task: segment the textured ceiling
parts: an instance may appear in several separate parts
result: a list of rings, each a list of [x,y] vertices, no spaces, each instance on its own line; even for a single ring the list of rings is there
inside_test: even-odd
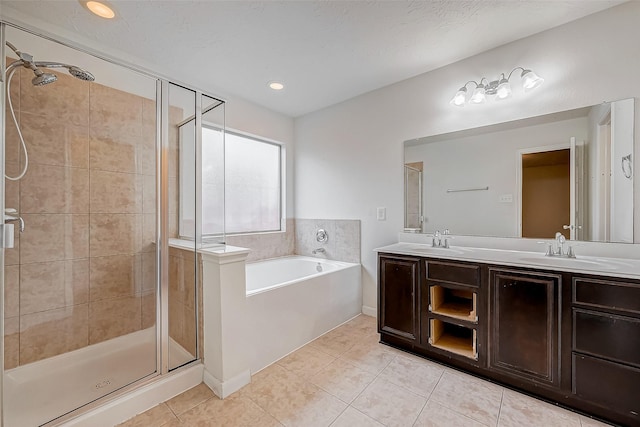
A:
[[[18,16],[32,25],[39,20],[60,29],[91,48],[125,53],[126,58],[137,58],[146,67],[219,96],[236,95],[279,112],[296,117],[431,70],[621,3],[615,0],[531,1],[503,0],[464,1],[460,0],[425,1],[175,1],[140,0],[136,1],[110,1],[118,16],[110,21],[93,16],[76,0],[38,1],[22,0],[18,1],[0,0],[6,17]],[[267,87],[268,81],[282,81],[286,86],[285,90],[276,93]]]

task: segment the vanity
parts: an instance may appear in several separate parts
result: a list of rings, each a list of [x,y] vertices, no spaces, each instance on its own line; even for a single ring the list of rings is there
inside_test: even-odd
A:
[[[640,426],[640,209],[640,184],[633,170],[633,159],[638,156],[635,98],[630,98],[539,116],[404,141],[404,230],[397,243],[378,249],[378,322],[382,342],[558,404],[621,425]]]
[[[378,248],[378,319],[381,342],[428,358],[579,411],[622,425],[639,426],[640,420],[640,260],[591,257],[568,259],[547,257],[538,252],[453,246],[449,248],[437,248],[427,244],[405,242]]]

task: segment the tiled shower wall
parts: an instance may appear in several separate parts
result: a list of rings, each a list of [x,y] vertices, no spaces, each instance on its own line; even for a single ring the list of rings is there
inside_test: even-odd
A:
[[[28,149],[30,169],[21,181],[6,181],[6,207],[18,209],[25,221],[24,234],[16,233],[15,248],[5,251],[5,367],[10,368],[63,353],[151,326],[155,323],[155,121],[156,113],[154,101],[58,73],[58,82],[42,87],[33,87],[30,82],[33,73],[22,69],[13,78],[11,90],[14,105]],[[17,175],[24,160],[16,130],[7,111],[7,136],[6,141],[7,173]]]
[[[169,247],[169,336],[192,355],[196,357],[196,282],[198,289],[198,295],[202,296],[202,286],[201,275],[196,275],[196,268],[201,268],[201,258],[199,254],[197,264],[196,264],[194,251]],[[198,298],[199,312],[202,313],[202,299]],[[202,333],[198,338],[198,342],[202,342]],[[173,361],[169,360],[171,366]]]

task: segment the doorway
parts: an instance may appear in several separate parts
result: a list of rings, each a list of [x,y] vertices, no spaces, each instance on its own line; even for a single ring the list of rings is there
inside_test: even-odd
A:
[[[569,148],[550,151],[526,153],[521,155],[522,181],[521,187],[522,201],[522,238],[554,238],[556,232],[561,232],[567,240],[572,237],[569,229],[564,229],[566,225],[571,224],[571,150]]]

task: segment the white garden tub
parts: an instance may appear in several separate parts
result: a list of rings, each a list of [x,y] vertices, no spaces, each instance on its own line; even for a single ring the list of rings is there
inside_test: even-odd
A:
[[[362,305],[361,272],[360,264],[297,256],[293,256],[246,264],[246,283],[249,338],[254,350],[250,369],[253,374],[360,313]]]

